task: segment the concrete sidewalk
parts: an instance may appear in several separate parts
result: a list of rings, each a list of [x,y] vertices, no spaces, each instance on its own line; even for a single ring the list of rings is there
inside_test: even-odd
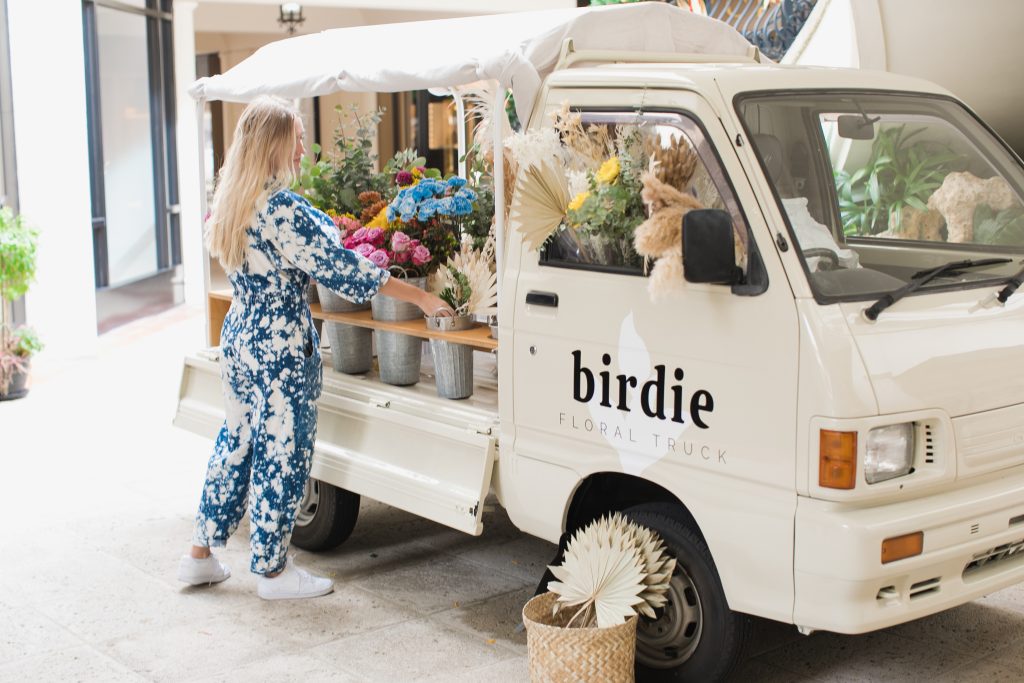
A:
[[[485,511],[485,534],[476,539],[366,499],[353,537],[332,554],[299,554],[298,561],[336,579],[336,593],[317,600],[265,602],[256,598],[254,577],[248,573],[247,533],[243,525],[222,554],[234,571],[228,582],[209,588],[188,588],[174,580],[178,558],[186,547],[211,442],[172,427],[182,355],[202,342],[202,312],[179,307],[102,336],[97,357],[57,363],[43,356],[36,362],[33,389],[25,400],[0,404],[0,516],[4,520],[0,540],[0,681],[44,680],[117,681],[382,681],[506,682],[527,680],[525,634],[517,631],[521,607],[531,595],[555,547],[516,531],[500,508]],[[1024,586],[1018,586],[940,615],[865,636],[796,636],[791,628],[763,625],[759,638],[764,652],[745,664],[735,678],[748,681],[1024,681]]]

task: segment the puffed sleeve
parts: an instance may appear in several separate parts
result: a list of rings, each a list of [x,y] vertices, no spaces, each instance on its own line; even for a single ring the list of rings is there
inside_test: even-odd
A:
[[[330,217],[311,206],[305,199],[292,192],[283,191],[274,194],[269,201],[262,235],[293,265],[345,299],[359,304],[370,299],[389,279],[390,273],[354,251],[344,248],[328,235],[328,230],[334,229]]]

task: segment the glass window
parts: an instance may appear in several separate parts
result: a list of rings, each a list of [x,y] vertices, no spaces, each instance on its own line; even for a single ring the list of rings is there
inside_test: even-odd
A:
[[[960,104],[942,97],[872,93],[807,93],[749,97],[740,101],[739,108],[751,140],[782,207],[816,293],[822,298],[870,298],[902,286],[921,272],[953,260],[989,256],[1006,258],[1008,262],[976,269],[954,270],[926,287],[983,285],[1016,272],[1024,245],[1024,177],[1020,166],[1003,145]]]
[[[694,201],[694,207],[722,209],[730,213],[739,236],[738,243],[745,243],[747,232],[745,223],[716,157],[701,128],[690,118],[676,114],[582,112],[578,130],[584,131],[585,141],[579,140],[580,135],[562,130],[563,143],[573,151],[567,170],[571,202],[566,220],[559,226],[541,251],[541,262],[546,265],[580,267],[639,275],[645,272],[644,260],[634,248],[634,230],[647,218],[648,207],[644,204],[642,175],[649,170],[663,183]]]
[[[154,172],[154,155],[149,74],[149,52],[147,42],[147,20],[145,16],[98,6],[96,12],[104,187],[105,193],[107,252],[110,286],[117,286],[158,272]]]

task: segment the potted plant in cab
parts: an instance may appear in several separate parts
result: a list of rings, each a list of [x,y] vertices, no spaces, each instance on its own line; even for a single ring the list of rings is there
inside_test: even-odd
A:
[[[26,327],[12,328],[7,318],[10,302],[24,294],[35,277],[37,233],[20,215],[16,216],[8,206],[0,209],[0,400],[19,398],[26,394],[30,360],[42,347],[34,331]]]

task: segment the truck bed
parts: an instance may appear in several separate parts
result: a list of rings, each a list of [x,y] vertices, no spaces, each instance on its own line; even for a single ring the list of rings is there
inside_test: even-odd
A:
[[[498,404],[495,354],[474,351],[474,394],[467,399],[453,400],[437,397],[429,346],[425,342],[420,383],[405,388],[382,384],[375,370],[363,375],[346,375],[332,370],[329,349],[322,349],[324,365],[323,391],[318,403],[318,430],[311,477],[372,498],[477,536],[483,531],[480,522],[482,503],[489,489],[492,468],[497,456]],[[214,439],[224,419],[217,346],[185,357],[175,425]]]

